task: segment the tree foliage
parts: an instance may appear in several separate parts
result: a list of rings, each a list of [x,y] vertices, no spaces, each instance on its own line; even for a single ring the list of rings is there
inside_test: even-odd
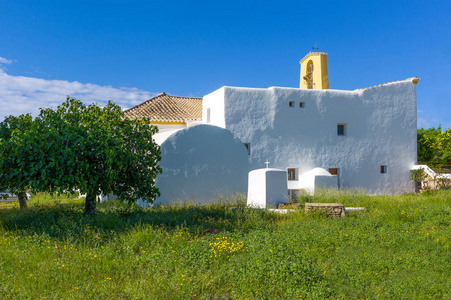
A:
[[[451,128],[443,131],[439,125],[437,128],[433,128],[425,129],[421,128],[417,130],[418,144],[418,161],[422,163],[428,164],[441,165],[451,165]]]
[[[25,165],[27,158],[22,155],[20,146],[16,144],[16,133],[31,130],[33,122],[31,115],[27,114],[16,117],[12,116],[7,117],[4,121],[0,123],[0,190],[7,190],[10,192],[18,195],[19,204],[21,209],[27,209],[26,196],[26,190],[28,186],[28,181],[27,179],[28,171]]]
[[[157,131],[157,127],[150,125],[147,119],[133,120],[124,118],[120,107],[110,101],[104,108],[94,104],[87,106],[80,101],[68,97],[66,101],[55,109],[47,108],[41,110],[39,116],[32,120],[30,115],[13,116],[7,117],[0,125],[0,189],[9,189],[16,192],[31,188],[32,192],[65,192],[79,189],[82,193],[86,193],[85,213],[95,214],[96,195],[113,193],[123,200],[131,202],[139,198],[152,202],[159,193],[154,181],[161,169],[157,164],[161,157],[158,145],[154,144],[152,137]]]

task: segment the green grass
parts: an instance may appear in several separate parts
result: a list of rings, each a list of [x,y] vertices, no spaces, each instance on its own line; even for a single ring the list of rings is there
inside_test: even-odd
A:
[[[348,214],[345,218],[331,219],[319,213],[306,215],[300,210],[282,216],[268,211],[247,209],[240,197],[208,206],[184,205],[144,209],[115,202],[102,203],[95,218],[83,216],[83,200],[75,200],[68,197],[53,201],[46,195],[33,198],[26,213],[14,208],[0,210],[0,299],[7,299],[283,299],[451,299],[451,189],[399,196],[369,196],[351,191],[324,191],[313,197],[303,197],[300,202],[339,202],[347,206],[363,206],[367,210]],[[204,234],[205,229],[219,229],[218,234]],[[240,207],[232,211],[231,206]]]
[[[47,193],[40,193],[31,195],[31,200],[26,201],[29,207],[35,207],[43,205],[65,204],[72,203],[84,203],[85,197],[78,198],[78,192],[72,194],[55,194],[51,195]],[[0,201],[0,209],[13,208],[19,208],[19,201],[5,202]]]

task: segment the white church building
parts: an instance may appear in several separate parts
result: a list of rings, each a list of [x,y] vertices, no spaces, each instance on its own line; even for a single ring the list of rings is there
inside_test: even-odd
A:
[[[214,192],[247,192],[246,176],[249,171],[265,167],[265,162],[269,161],[271,167],[287,171],[287,185],[289,190],[305,190],[313,194],[315,187],[323,186],[333,188],[358,188],[372,194],[387,194],[413,192],[416,187],[410,177],[410,169],[417,164],[417,120],[416,85],[420,79],[416,77],[351,91],[328,89],[327,53],[311,52],[301,60],[301,71],[300,88],[271,87],[264,88],[223,87],[203,97],[201,119],[194,120],[203,128],[194,131],[188,123],[185,128],[164,128],[164,132],[155,135],[155,140],[161,145],[163,174],[156,179],[162,195],[155,203],[169,203],[174,199],[186,198],[208,203]],[[135,107],[128,110],[130,117],[144,116]],[[174,151],[174,147],[178,148],[178,155]],[[197,104],[200,98],[193,98]],[[189,135],[193,140],[186,140]]]

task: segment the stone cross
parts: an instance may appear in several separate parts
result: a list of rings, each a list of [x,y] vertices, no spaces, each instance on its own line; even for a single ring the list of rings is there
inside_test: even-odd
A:
[[[269,168],[269,165],[270,161],[269,163],[268,158],[265,163],[266,164],[266,168]]]

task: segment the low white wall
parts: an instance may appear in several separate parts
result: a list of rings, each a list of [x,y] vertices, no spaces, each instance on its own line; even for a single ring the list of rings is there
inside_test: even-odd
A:
[[[246,148],[240,140],[228,130],[219,127],[207,125],[197,125],[173,132],[159,134],[155,135],[155,140],[161,144],[161,152],[162,158],[159,164],[163,168],[163,173],[158,175],[155,185],[160,189],[161,196],[153,203],[157,205],[190,201],[198,203],[208,203],[217,198],[218,193],[225,193],[234,192],[247,193],[247,175],[249,171],[248,156]]]
[[[438,174],[429,167],[426,165],[415,165],[411,167],[411,170],[416,170],[423,169],[425,173],[429,176],[434,179],[451,179],[451,174]]]

